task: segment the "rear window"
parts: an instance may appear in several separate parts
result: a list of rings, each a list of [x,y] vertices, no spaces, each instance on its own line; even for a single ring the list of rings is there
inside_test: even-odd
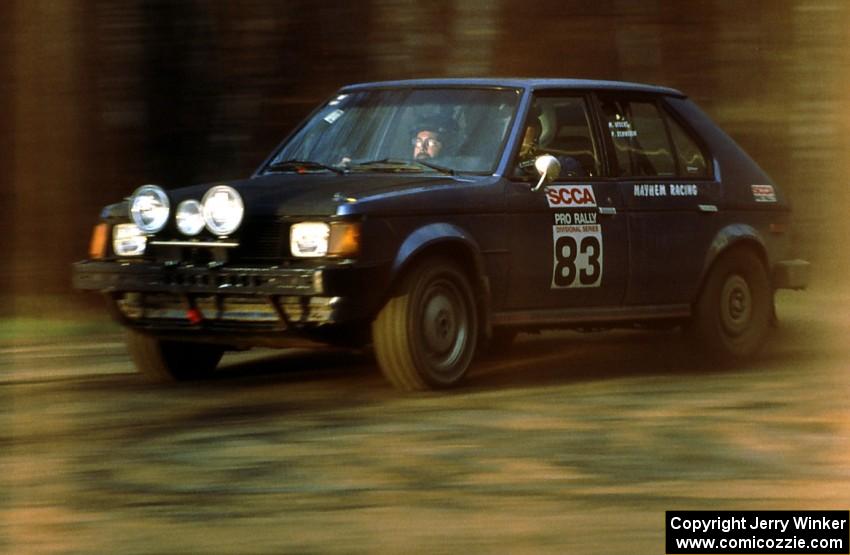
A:
[[[710,167],[707,161],[707,157],[693,136],[675,119],[668,114],[666,118],[675,150],[680,175],[690,177],[710,177]]]

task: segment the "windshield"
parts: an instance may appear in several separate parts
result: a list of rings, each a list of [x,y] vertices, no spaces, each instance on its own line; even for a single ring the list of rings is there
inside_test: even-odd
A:
[[[437,88],[417,89],[407,88],[359,91],[338,95],[317,112],[282,148],[266,167],[265,171],[353,171],[458,172],[488,174],[494,171],[520,96],[519,91],[512,89]]]

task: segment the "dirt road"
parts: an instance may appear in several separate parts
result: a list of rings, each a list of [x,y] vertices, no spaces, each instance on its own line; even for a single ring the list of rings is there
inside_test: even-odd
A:
[[[846,509],[850,498],[850,297],[816,292],[781,294],[779,311],[782,322],[761,359],[733,370],[713,368],[687,352],[677,333],[620,332],[586,335],[570,332],[521,337],[510,357],[479,364],[465,388],[447,393],[402,395],[387,387],[369,358],[346,354],[272,353],[231,356],[215,380],[166,388],[144,384],[133,372],[118,342],[47,345],[3,349],[0,359],[0,552],[17,553],[528,553],[663,553],[665,509]]]

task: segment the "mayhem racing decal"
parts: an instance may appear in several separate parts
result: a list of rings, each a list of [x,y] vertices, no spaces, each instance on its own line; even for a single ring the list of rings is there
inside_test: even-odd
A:
[[[757,202],[768,202],[773,203],[777,202],[775,191],[772,185],[760,185],[752,184],[751,188],[754,199]]]
[[[698,188],[696,184],[678,184],[672,183],[668,184],[662,183],[651,183],[647,184],[635,184],[633,187],[633,197],[664,197],[668,196],[681,197],[694,197],[698,196]]]
[[[546,199],[550,208],[592,208],[597,206],[592,186],[590,185],[557,185],[555,186],[549,186],[545,188]]]
[[[597,224],[589,225],[553,225],[554,260],[551,288],[566,288],[599,287],[601,283],[603,268],[603,248],[601,226]]]

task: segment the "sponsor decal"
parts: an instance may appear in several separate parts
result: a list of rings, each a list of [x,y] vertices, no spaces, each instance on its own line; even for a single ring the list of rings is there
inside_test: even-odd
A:
[[[556,186],[549,186],[545,188],[547,203],[550,208],[586,208],[597,207],[592,185],[558,185]]]
[[[769,202],[773,203],[777,202],[777,199],[773,185],[762,185],[752,184],[751,188],[754,199],[757,202]]]
[[[344,111],[340,109],[335,109],[323,118],[328,124],[332,124],[340,118],[344,113]]]
[[[696,184],[675,184],[652,183],[648,184],[635,184],[633,187],[633,197],[665,197],[669,196],[680,197],[694,197],[698,196],[698,188]]]
[[[585,212],[577,212],[573,213],[567,212],[556,212],[554,215],[554,225],[580,225],[597,224],[597,213],[587,211]]]
[[[334,106],[338,105],[341,101],[348,97],[348,95],[346,94],[340,94],[333,100],[328,103],[329,106]]]
[[[670,196],[698,196],[698,189],[696,184],[670,184]]]
[[[667,196],[666,184],[637,184],[633,186],[633,196],[638,197],[654,197]]]
[[[603,271],[603,247],[601,226],[596,224],[589,225],[553,225],[553,246],[554,250],[553,273],[551,288],[555,289],[566,288],[577,288],[600,287]],[[578,214],[572,214],[573,219]]]

